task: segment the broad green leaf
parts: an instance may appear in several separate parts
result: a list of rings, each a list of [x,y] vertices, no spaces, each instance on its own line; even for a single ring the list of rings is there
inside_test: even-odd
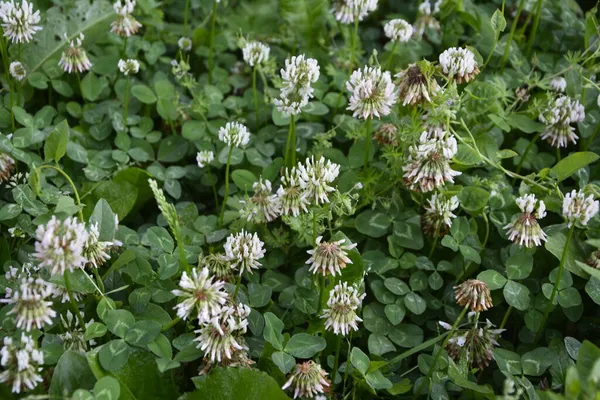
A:
[[[371,237],[377,238],[385,235],[390,225],[391,221],[390,217],[384,213],[371,210],[367,210],[360,214],[356,218],[356,228],[359,232]]]
[[[142,84],[137,84],[131,87],[131,94],[141,102],[145,104],[152,104],[157,101],[157,97],[150,87]]]
[[[123,310],[109,310],[104,318],[103,318],[106,324],[108,329],[114,334],[122,338],[124,338],[128,330],[133,326],[135,322],[135,318],[129,311]]]
[[[469,186],[464,188],[458,195],[458,197],[461,207],[467,211],[472,212],[477,212],[483,209],[487,204],[490,197],[490,193],[486,190],[480,187],[473,186]]]
[[[353,347],[350,356],[350,360],[352,364],[363,376],[366,375],[367,371],[369,367],[370,361],[369,357],[358,347]]]
[[[120,395],[120,386],[118,380],[110,376],[106,376],[99,379],[94,386],[93,393],[94,391],[94,400],[118,400]]]
[[[69,140],[69,127],[67,122],[68,121],[64,120],[57,125],[47,138],[45,143],[44,148],[45,161],[53,160],[59,162],[66,153],[67,147]]]
[[[100,349],[98,355],[98,359],[102,368],[103,368],[109,371],[115,371],[121,368],[126,364],[131,353],[131,349],[124,340],[120,339],[113,340],[103,345]]]
[[[560,182],[568,178],[576,172],[582,168],[598,160],[600,157],[599,155],[593,152],[578,152],[572,154],[561,160],[552,168],[552,172],[554,172],[557,176],[558,181]]]
[[[284,351],[295,357],[306,359],[313,357],[317,353],[325,348],[327,343],[324,338],[304,333],[298,333],[291,337],[285,347]]]
[[[490,290],[496,290],[502,288],[506,284],[507,280],[503,275],[498,272],[494,270],[487,270],[480,273],[476,278],[484,282],[485,282]]]
[[[247,170],[236,170],[231,173],[231,178],[236,185],[241,191],[243,193],[251,193],[253,188],[253,184],[258,181],[258,178],[251,172]]]
[[[278,366],[282,373],[287,374],[292,370],[296,363],[296,361],[294,357],[282,351],[276,351],[271,356],[272,361]]]
[[[524,311],[529,307],[530,302],[529,293],[529,289],[525,286],[517,282],[509,280],[504,287],[503,291],[504,297],[508,304],[519,310]]]
[[[50,395],[59,396],[70,395],[78,389],[92,389],[95,380],[84,355],[69,350],[64,352],[54,370],[49,390]]]
[[[283,322],[275,315],[270,312],[264,313],[265,322],[265,326],[263,331],[263,335],[264,339],[272,345],[275,349],[279,350],[283,350],[283,337],[282,333],[284,326]]]

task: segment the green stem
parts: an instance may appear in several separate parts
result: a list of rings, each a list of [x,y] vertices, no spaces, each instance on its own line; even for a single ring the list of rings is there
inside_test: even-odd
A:
[[[184,20],[183,25],[184,25],[183,29],[185,35],[186,34],[188,33],[188,24],[189,14],[190,4],[190,0],[186,0],[185,3],[184,16]]]
[[[455,321],[452,327],[445,338],[441,346],[437,352],[426,376],[421,383],[418,388],[415,392],[413,398],[416,399],[421,393],[434,372],[438,362],[448,342],[453,335],[457,328],[460,322],[468,310],[468,306],[466,306],[459,315]]]
[[[519,18],[526,1],[527,0],[520,0],[515,17],[514,18],[511,27],[508,39],[505,45],[505,50],[501,62],[500,66],[501,68],[501,72],[503,72],[508,56],[516,30],[518,23]]]
[[[225,192],[220,215],[220,225],[222,228],[223,224],[224,214],[229,194],[229,174],[232,155],[234,147],[235,146],[230,146],[230,147],[227,160],[225,176]]]
[[[98,287],[98,289],[102,292],[100,293],[104,293],[105,289],[102,278],[101,277],[96,267],[95,269],[94,267],[93,271]]]
[[[350,69],[351,73],[354,68],[355,55],[356,49],[356,45],[358,41],[358,30],[359,22],[358,18],[355,17],[354,28],[351,38],[351,52],[350,65]]]
[[[370,155],[371,139],[371,118],[367,118],[366,123],[365,144],[364,169],[365,168],[366,169],[368,165]]]
[[[55,166],[49,165],[42,165],[35,170],[36,175],[41,169],[51,169],[55,170],[61,174],[68,182],[72,189],[78,206],[81,206],[80,198],[77,190],[71,178],[60,168]],[[81,223],[85,222],[84,221],[83,213],[81,207],[79,208],[78,215]]]
[[[338,370],[339,363],[339,359],[341,347],[342,338],[343,337],[338,335],[336,338],[337,343],[336,344],[336,348],[334,365],[333,370],[331,377],[331,381],[332,387],[335,383],[335,382]]]
[[[587,151],[591,146],[592,145],[595,138],[600,130],[600,124],[598,124],[595,129],[593,133],[590,137],[588,141],[586,143],[583,149],[583,151]]]
[[[128,38],[126,35],[123,40],[123,45],[122,54],[125,59],[127,58],[127,52]]]
[[[213,4],[211,17],[211,21],[209,41],[209,58],[208,62],[209,72],[209,84],[213,84],[213,78],[214,56],[214,42],[215,30],[216,18],[217,4],[217,0],[213,0]]]
[[[563,272],[566,262],[569,247],[575,228],[574,223],[569,230],[561,258],[557,275],[555,280],[554,285],[548,305],[546,307],[542,321],[536,333],[534,344],[536,344],[540,338],[542,332],[550,312],[553,307],[556,296],[560,285]]]
[[[183,265],[184,268],[188,274],[191,273],[191,268],[188,262],[186,257],[184,244],[182,235],[181,234],[181,229],[178,223],[177,224],[177,225],[173,232],[175,237],[179,253],[180,264]]]
[[[429,260],[431,260],[434,252],[436,248],[439,238],[439,226],[437,230],[436,228],[435,236],[428,256]]]
[[[342,393],[342,397],[343,399],[346,391],[346,384],[349,373],[351,366],[350,358],[351,356],[351,344],[352,340],[353,330],[350,330],[350,332],[348,342],[348,349],[345,368],[343,382]]]
[[[238,294],[241,283],[242,277],[241,272],[236,283],[235,289],[233,294],[232,299],[235,303],[236,302],[237,294]]]
[[[503,329],[505,327],[509,317],[513,309],[513,308],[512,304],[507,310],[499,327],[499,329]]]
[[[80,327],[85,327],[85,322],[83,319],[79,309],[73,295],[70,283],[69,276],[69,271],[65,271],[64,275],[63,273],[64,281],[65,285],[70,302],[72,308],[74,313],[76,316],[79,323]]]
[[[528,41],[527,46],[526,54],[528,58],[531,56],[533,45],[537,32],[541,18],[542,6],[544,0],[538,0],[536,5],[536,9],[534,13],[535,16],[531,32],[530,33]]]
[[[167,324],[162,327],[160,331],[164,332],[168,330],[173,327],[182,320],[180,317],[177,317]]]
[[[126,80],[126,84],[124,96],[124,100],[123,119],[124,129],[123,133],[127,133],[128,108],[129,97],[130,83],[130,77],[131,76],[127,75]]]
[[[215,183],[213,180],[212,174],[208,165],[207,167],[207,171],[208,177],[211,182],[211,185],[215,201],[215,207],[218,211],[219,206],[218,203],[218,197],[216,188]]]
[[[295,167],[296,161],[296,144],[295,121],[295,115],[291,115],[290,124],[288,133],[288,137],[286,145],[285,162],[286,167],[291,168]]]
[[[527,147],[521,157],[516,169],[516,174],[520,174],[523,164],[528,154],[531,150],[543,132],[539,132],[529,143]],[[518,178],[515,178],[515,182],[516,180]]]
[[[393,58],[394,53],[397,47],[398,41],[394,41],[394,43],[391,50],[389,55],[388,58],[385,69],[389,71],[390,69]]]
[[[254,100],[256,124],[256,127],[257,131],[260,125],[259,122],[259,112],[258,97],[256,80],[257,70],[257,66],[255,65],[253,69],[252,80],[253,96]]]

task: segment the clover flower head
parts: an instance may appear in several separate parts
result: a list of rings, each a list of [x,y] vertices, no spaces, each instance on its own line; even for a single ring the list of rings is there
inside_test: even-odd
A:
[[[120,241],[99,241],[100,235],[98,223],[94,223],[89,226],[88,233],[88,238],[83,253],[84,256],[87,260],[87,265],[94,268],[99,268],[104,265],[105,262],[111,258],[109,254],[112,249],[121,245]],[[115,227],[119,227],[117,223]]]
[[[236,234],[232,234],[228,237],[224,246],[225,254],[231,263],[231,269],[239,269],[240,276],[245,271],[252,274],[252,269],[257,269],[262,265],[257,261],[263,258],[265,254],[264,243],[261,241],[256,233],[252,234],[243,230]]]
[[[406,21],[402,19],[395,19],[386,23],[384,27],[384,31],[386,36],[391,40],[397,42],[408,42],[411,38],[414,32],[414,29],[411,24]]]
[[[565,92],[567,84],[566,79],[563,77],[556,77],[551,80],[550,85],[551,89],[556,92],[563,93]]]
[[[178,39],[178,46],[182,51],[187,52],[191,51],[193,43],[190,37],[180,37],[182,38]]]
[[[438,0],[433,2],[433,3],[428,0],[424,0],[419,4],[418,9],[418,10],[420,14],[428,15],[432,15],[436,14],[440,12],[440,6],[443,0]]]
[[[307,251],[310,257],[306,262],[309,266],[309,271],[315,274],[320,274],[324,276],[329,275],[341,275],[341,270],[345,268],[348,264],[352,264],[351,260],[348,256],[348,252],[356,247],[355,243],[343,244],[347,241],[344,239],[331,242],[322,241],[322,235],[316,238],[316,244],[314,248]]]
[[[365,67],[353,72],[348,82],[346,82],[346,88],[351,94],[349,105],[347,109],[353,111],[353,116],[364,119],[386,116],[390,114],[392,106],[396,103],[397,97],[397,93],[394,85],[391,80],[391,75],[388,71],[384,72],[379,68],[371,67]]]
[[[281,204],[280,199],[277,195],[272,193],[272,186],[270,181],[261,179],[253,184],[254,195],[243,202],[244,206],[240,211],[247,221],[252,221],[256,223],[261,223],[270,222],[277,218],[281,213]]]
[[[419,64],[411,64],[404,70],[394,76],[400,80],[398,82],[399,96],[403,106],[420,104],[426,101],[431,103],[431,96],[438,92],[440,88],[437,82],[434,78],[428,79],[423,73]]]
[[[378,0],[334,0],[331,11],[337,21],[343,24],[353,24],[356,20],[361,21],[372,12],[376,10],[378,5]]]
[[[89,235],[83,223],[80,223],[76,217],[70,217],[62,221],[58,219],[53,215],[49,222],[45,225],[39,225],[36,232],[35,252],[33,255],[39,262],[39,267],[47,267],[52,275],[63,275],[67,270],[72,271],[78,268],[83,268],[88,261],[83,254]]]
[[[540,246],[547,238],[546,234],[539,225],[538,220],[544,218],[546,215],[545,203],[541,200],[537,200],[534,194],[530,194],[518,198],[516,202],[521,211],[521,214],[516,215],[511,222],[504,227],[507,231],[509,240],[522,246],[529,247]]]
[[[270,52],[269,46],[257,41],[249,41],[244,44],[242,51],[244,60],[248,65],[252,67],[263,64],[268,60]]]
[[[218,134],[219,140],[220,140],[229,146],[240,147],[246,146],[249,142],[250,138],[250,134],[246,126],[240,123],[236,122],[228,122],[225,127],[221,127]]]
[[[9,179],[12,175],[14,169],[15,163],[14,159],[6,153],[0,153],[0,183],[10,180]]]
[[[479,73],[479,68],[474,55],[472,52],[465,48],[452,47],[444,51],[439,57],[439,62],[443,73],[447,76],[455,79],[457,83],[469,82],[471,80]]]
[[[33,35],[43,28],[38,25],[40,22],[40,14],[39,10],[34,12],[33,7],[33,3],[23,0],[19,4],[12,0],[9,2],[0,2],[0,23],[4,32],[4,36],[14,43],[28,43],[33,39]]]
[[[214,159],[214,153],[211,151],[204,150],[198,152],[197,155],[196,159],[198,167],[203,168],[211,163]]]
[[[340,166],[321,156],[317,161],[313,155],[312,157],[306,159],[305,164],[298,163],[296,170],[300,187],[303,191],[303,196],[316,205],[324,204],[329,202],[328,193],[335,191],[335,188],[329,185],[338,177]]]
[[[327,372],[318,364],[311,360],[302,363],[296,364],[294,370],[282,388],[282,390],[290,388],[294,391],[294,399],[299,398],[314,398],[324,393],[328,392],[331,384],[327,378]]]
[[[472,368],[482,369],[488,366],[490,361],[494,358],[494,349],[500,345],[497,341],[504,329],[496,329],[488,319],[481,327],[478,321],[473,328],[467,329],[459,329],[453,333],[452,337],[447,342],[446,349],[450,357],[457,363],[466,358],[467,364]]]
[[[476,279],[472,279],[465,281],[459,285],[454,287],[455,291],[456,302],[460,306],[466,307],[468,306],[472,312],[479,312],[487,310],[493,306],[490,291],[486,283]]]
[[[184,320],[188,318],[193,311],[197,311],[197,316],[200,323],[208,322],[212,318],[218,315],[221,311],[221,307],[225,305],[228,295],[224,288],[225,282],[216,280],[209,274],[209,269],[205,267],[200,269],[193,268],[190,274],[184,271],[180,280],[179,285],[180,289],[172,290],[173,294],[183,299],[175,307],[178,316]]]
[[[585,263],[590,266],[597,269],[600,269],[600,250],[595,250],[597,251],[592,252],[588,258],[586,259]]]
[[[308,212],[307,206],[311,203],[308,198],[304,193],[304,190],[301,185],[301,180],[297,168],[294,167],[291,169],[286,168],[281,179],[281,186],[277,189],[277,194],[279,201],[282,215],[292,215],[296,218],[301,212]]]
[[[548,141],[551,145],[559,148],[567,146],[569,142],[576,144],[578,137],[575,133],[575,128],[570,125],[582,122],[585,118],[585,110],[578,100],[574,100],[567,96],[562,95],[550,100],[547,106],[539,115],[539,120],[547,126],[542,134],[541,138]]]
[[[404,178],[410,189],[423,192],[428,192],[433,190],[442,186],[447,182],[454,183],[454,177],[462,174],[450,168],[450,162],[458,150],[456,139],[450,134],[440,129],[433,129],[429,132],[423,132],[418,145],[410,146],[406,164],[403,168],[404,172]]]
[[[428,203],[425,207],[425,212],[422,218],[421,217],[423,231],[429,235],[442,236],[446,234],[452,225],[452,220],[457,217],[453,212],[459,205],[458,197],[454,196],[448,199],[448,198],[441,194],[435,193],[428,201]]]
[[[398,137],[398,129],[395,124],[388,123],[384,123],[386,124],[381,124],[374,134],[374,139],[378,141],[380,145],[389,145],[394,147],[398,147],[400,143],[399,144]]]
[[[111,32],[112,32],[122,37],[128,37],[136,34],[142,26],[132,15],[136,4],[136,0],[124,0],[122,3],[121,0],[117,0],[113,5],[114,10],[117,15],[115,20],[111,24]]]
[[[13,393],[19,393],[29,390],[33,390],[39,383],[44,382],[41,373],[44,362],[44,356],[42,351],[37,349],[33,338],[22,333],[20,340],[16,340],[11,337],[6,336],[3,341],[3,346],[0,350],[0,365],[4,368],[0,375],[0,382],[10,384]]]
[[[63,347],[65,350],[69,350],[80,353],[85,353],[88,349],[88,343],[91,347],[96,343],[93,339],[85,341],[85,329],[95,322],[93,318],[87,321],[83,327],[79,326],[79,322],[70,311],[66,311],[66,316],[61,315],[60,317],[61,323],[65,331],[59,335],[62,341]],[[82,316],[85,322],[85,316],[83,314]]]
[[[18,81],[19,81],[23,80],[26,76],[26,70],[24,66],[21,62],[15,61],[10,64],[9,68],[9,72],[12,77]]]
[[[56,317],[56,312],[52,308],[52,302],[46,299],[51,296],[53,285],[39,278],[28,277],[22,279],[18,287],[12,290],[9,297],[0,301],[0,302],[11,304],[13,308],[6,314],[11,315],[15,315],[17,328],[23,329],[28,332],[34,327],[41,330],[43,326],[52,324],[52,318]]]
[[[322,318],[326,319],[325,326],[325,330],[333,330],[334,334],[345,336],[352,330],[358,331],[358,322],[362,321],[355,312],[361,305],[366,294],[360,295],[357,289],[353,286],[349,286],[347,282],[343,282],[336,285],[330,292],[327,307],[324,311]]]
[[[578,191],[574,190],[571,192],[566,194],[562,206],[563,215],[566,219],[569,227],[570,227],[579,222],[580,224],[585,226],[599,211],[599,201],[594,199],[593,195],[586,196],[582,190]]]
[[[118,67],[121,73],[123,73],[125,76],[137,74],[139,70],[140,65],[138,60],[132,59],[128,59],[126,60],[120,59],[118,63]]]
[[[81,73],[90,70],[92,66],[92,64],[89,59],[86,52],[82,47],[83,41],[85,37],[83,33],[80,33],[76,39],[69,42],[69,47],[63,52],[58,64],[65,72],[70,73],[74,72]],[[68,41],[68,38],[65,32],[64,38]]]
[[[229,260],[224,254],[220,253],[213,253],[205,256],[200,256],[198,265],[204,267],[208,268],[209,272],[213,275],[218,279],[225,280],[229,280],[232,271],[231,264]]]
[[[309,101],[313,96],[314,90],[311,85],[319,79],[320,73],[320,68],[316,59],[306,58],[304,54],[298,56],[294,56],[286,60],[284,69],[281,69],[281,75],[283,84],[280,90],[280,97],[274,100],[274,102],[280,112],[291,115],[296,115],[300,113],[303,107],[307,105]]]

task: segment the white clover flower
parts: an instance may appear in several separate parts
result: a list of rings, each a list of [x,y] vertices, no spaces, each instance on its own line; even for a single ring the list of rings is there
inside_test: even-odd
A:
[[[62,341],[63,347],[65,350],[69,350],[80,353],[85,353],[88,349],[88,345],[93,346],[96,342],[92,339],[86,342],[85,335],[85,329],[94,323],[94,319],[91,319],[85,323],[85,327],[80,327],[78,321],[70,311],[66,311],[66,318],[62,314],[60,317],[64,332],[58,335]],[[82,314],[82,318],[85,320],[85,315]]]
[[[508,239],[522,246],[529,247],[540,246],[547,238],[546,234],[539,225],[538,220],[544,218],[546,215],[545,203],[541,200],[537,200],[534,194],[529,194],[517,198],[516,202],[522,213],[514,216],[512,221],[503,228],[507,230]]]
[[[403,167],[405,180],[410,189],[423,192],[428,192],[443,185],[447,182],[454,183],[454,177],[462,173],[451,169],[450,164],[451,159],[457,152],[457,143],[455,138],[450,134],[440,129],[434,129],[430,132],[425,131],[421,136],[419,144],[410,147],[406,165]]]
[[[65,287],[57,284],[52,284],[52,298],[57,299],[62,303],[66,303],[70,302],[70,297]],[[83,299],[83,294],[72,290],[71,293],[76,303],[78,303]]]
[[[33,4],[25,0],[20,3],[16,3],[12,0],[9,2],[0,2],[0,21],[4,32],[4,36],[14,43],[25,43],[31,41],[35,33],[42,29],[43,27],[36,25],[40,23],[40,14],[39,10],[33,12]]]
[[[138,74],[140,65],[138,61],[134,59],[130,59],[126,60],[120,59],[118,63],[118,67],[121,73],[122,73],[126,76],[130,75],[131,74]]]
[[[124,0],[123,3],[119,0],[117,0],[113,5],[114,10],[117,15],[116,19],[111,24],[111,32],[123,37],[128,37],[136,34],[142,26],[132,15],[136,4],[136,0]]]
[[[222,307],[218,315],[214,316],[210,321],[200,323],[200,329],[195,331],[199,336],[194,340],[199,342],[198,346],[205,354],[205,358],[209,359],[213,362],[219,362],[231,359],[235,357],[236,353],[246,350],[243,339],[243,334],[246,333],[248,324],[247,318],[251,311],[249,307],[241,303],[237,305]]]
[[[308,211],[307,207],[310,203],[308,197],[304,195],[304,191],[301,186],[301,181],[298,175],[298,171],[295,167],[290,170],[286,168],[281,179],[281,185],[277,191],[277,195],[280,203],[282,215],[292,215],[297,218],[301,211],[306,212]]]
[[[449,199],[442,195],[437,193],[435,193],[428,201],[428,205],[425,206],[425,213],[422,218],[422,228],[425,233],[436,236],[445,235],[452,225],[452,220],[457,217],[453,212],[459,205],[458,197],[454,196]]]
[[[75,40],[71,40],[67,49],[63,52],[58,64],[66,72],[70,73],[74,72],[81,73],[90,70],[92,66],[92,64],[89,59],[86,52],[82,47],[83,41],[85,37],[83,33],[81,33]],[[66,32],[64,36],[66,41],[69,41]]]
[[[227,293],[224,289],[225,282],[218,280],[213,281],[214,277],[210,276],[208,268],[197,269],[193,268],[190,276],[184,271],[180,280],[179,285],[180,289],[173,290],[172,293],[177,296],[184,299],[174,307],[179,317],[185,320],[189,317],[192,312],[196,310],[198,312],[197,317],[200,323],[207,323],[214,317],[219,315],[221,311],[221,307],[225,305],[228,297]]]
[[[52,301],[45,301],[52,293],[52,285],[42,279],[30,277],[28,278],[23,278],[18,288],[11,291],[9,298],[0,300],[0,302],[10,304],[14,307],[7,313],[9,315],[14,314],[16,319],[16,327],[29,332],[34,327],[41,330],[43,326],[52,324],[52,318],[56,317],[56,312],[52,308]]]
[[[438,13],[439,13],[442,0],[437,0],[432,4],[429,0],[425,0],[419,4],[418,11],[418,15],[417,20],[415,24],[416,36],[422,37],[424,33],[426,28],[432,29],[438,31],[440,30],[440,24],[438,20],[433,16]]]
[[[556,92],[564,93],[566,89],[567,83],[565,78],[563,77],[556,77],[551,80],[550,85],[551,89],[555,91]]]
[[[411,38],[414,32],[414,29],[411,24],[406,21],[402,19],[395,19],[386,23],[384,27],[384,31],[386,36],[391,40],[397,42],[408,42]]]
[[[539,114],[539,120],[546,125],[546,129],[542,134],[541,138],[548,141],[552,146],[559,147],[566,147],[569,142],[576,144],[578,137],[575,133],[575,128],[569,125],[582,122],[585,118],[585,110],[578,100],[574,100],[567,96],[562,95],[557,98],[551,100],[546,108]]]
[[[181,37],[178,41],[178,46],[182,51],[187,52],[191,51],[193,43],[191,39],[188,37]]]
[[[270,181],[261,179],[263,178],[261,177],[258,182],[253,183],[253,187],[254,195],[243,202],[244,206],[240,211],[247,221],[251,221],[258,223],[270,222],[277,218],[281,213],[281,205],[279,197],[275,194],[272,193],[272,186]]]
[[[250,66],[253,67],[264,63],[268,60],[270,52],[270,48],[266,45],[260,42],[256,41],[245,42],[242,52],[244,61]]]
[[[329,275],[341,275],[341,270],[346,268],[347,264],[352,264],[351,260],[348,256],[348,252],[357,246],[353,243],[345,244],[345,239],[332,242],[322,242],[322,235],[316,238],[316,247],[307,251],[310,257],[306,262],[309,266],[309,271],[315,274],[320,274],[324,276]]]
[[[399,95],[403,106],[420,104],[426,101],[431,103],[431,96],[438,92],[440,88],[435,78],[429,79],[423,74],[420,66],[416,64],[410,64],[407,69],[403,70],[394,76],[399,79],[398,87],[399,89]]]
[[[252,269],[258,269],[262,264],[257,261],[265,256],[264,244],[259,238],[256,233],[251,234],[243,230],[236,234],[232,234],[228,237],[224,246],[225,254],[231,263],[231,269],[239,269],[240,276],[245,271],[252,274]]]
[[[83,254],[83,252],[89,236],[84,224],[78,222],[77,218],[70,217],[62,221],[58,220],[55,215],[51,219],[46,225],[39,225],[36,232],[35,252],[33,255],[39,262],[39,267],[47,267],[52,275],[63,275],[67,270],[72,271],[78,268],[83,268],[87,260]]]
[[[443,0],[438,0],[433,3],[433,5],[429,0],[425,0],[419,4],[418,9],[419,13],[427,15],[432,15],[436,14],[440,12],[440,6]]]
[[[14,169],[15,163],[14,159],[9,155],[4,153],[0,153],[0,183],[8,181],[11,176]]]
[[[397,93],[394,85],[391,80],[391,75],[388,71],[384,72],[379,68],[369,67],[364,67],[364,69],[360,69],[353,72],[348,82],[346,82],[346,89],[351,92],[348,109],[353,111],[353,116],[364,119],[389,115],[392,107],[396,102],[397,98]]]
[[[458,83],[468,82],[474,78],[479,72],[479,68],[472,52],[465,48],[459,48],[453,47],[444,51],[439,57],[439,62],[443,73],[447,76],[454,79]]]
[[[216,278],[226,280],[230,279],[232,270],[230,261],[224,254],[220,253],[213,253],[205,256],[201,256],[199,259],[198,265],[208,268],[211,274],[213,274]]]
[[[566,218],[569,228],[578,222],[585,226],[599,211],[599,201],[594,199],[593,195],[586,196],[582,190],[578,191],[574,190],[571,192],[566,194],[563,203],[562,209],[563,215]]]
[[[348,286],[347,281],[336,285],[330,292],[327,304],[328,308],[325,309],[322,318],[326,319],[325,326],[325,330],[333,330],[334,334],[345,336],[352,330],[357,331],[359,327],[357,323],[362,321],[355,312],[360,306],[366,294],[360,295],[357,289],[352,286]]]
[[[99,268],[104,265],[105,262],[110,259],[109,253],[114,247],[118,247],[122,244],[117,241],[99,241],[99,231],[98,222],[90,225],[88,232],[88,238],[82,255],[87,259],[87,265],[94,268]]]
[[[446,348],[449,356],[456,362],[465,361],[470,368],[482,369],[488,366],[490,361],[494,358],[494,349],[499,346],[497,340],[504,329],[492,329],[494,326],[488,319],[484,325],[479,327],[479,322],[475,322],[474,326],[466,329],[460,329],[456,330],[448,341]]]
[[[333,13],[336,20],[343,24],[349,24],[354,23],[357,19],[361,21],[370,13],[376,10],[378,5],[378,0],[335,0],[332,7],[331,12]]]
[[[36,348],[33,338],[22,333],[20,341],[14,340],[13,338],[6,336],[3,341],[4,346],[0,350],[0,365],[4,368],[0,375],[0,382],[12,386],[12,393],[20,393],[27,390],[33,390],[39,383],[44,382],[41,373],[44,362],[43,352]]]
[[[597,104],[600,109],[600,93],[597,98]]]
[[[207,165],[209,165],[214,159],[214,153],[211,151],[201,151],[197,153],[197,155],[196,159],[198,167],[203,168]]]
[[[19,81],[23,80],[26,76],[26,70],[24,66],[21,62],[15,61],[10,63],[9,70],[10,74],[15,80]]]
[[[303,107],[307,105],[309,101],[313,96],[314,90],[311,85],[319,79],[320,73],[320,69],[317,60],[310,58],[306,59],[304,55],[299,55],[286,60],[285,65],[285,69],[281,69],[281,74],[283,82],[283,86],[280,90],[280,98],[273,101],[280,112],[291,115],[296,115],[300,113]]]
[[[236,122],[228,122],[225,127],[221,127],[218,134],[219,140],[220,140],[229,146],[240,147],[246,146],[249,142],[250,138],[250,134],[246,126],[240,123]]]
[[[321,156],[316,162],[314,156],[306,159],[305,164],[298,163],[296,170],[297,177],[299,180],[299,185],[303,192],[303,196],[316,205],[324,204],[329,202],[328,193],[335,191],[335,188],[329,185],[336,179],[339,174],[340,166]]]
[[[294,399],[299,398],[314,398],[321,394],[325,393],[330,384],[327,378],[327,372],[322,369],[320,365],[311,360],[304,362],[296,365],[292,373],[282,388],[282,391],[290,387],[294,392]]]

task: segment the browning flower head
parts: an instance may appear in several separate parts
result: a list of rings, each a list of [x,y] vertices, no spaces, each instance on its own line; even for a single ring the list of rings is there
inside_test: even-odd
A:
[[[0,183],[8,181],[11,176],[14,169],[15,163],[14,159],[9,155],[4,153],[0,153]]]
[[[398,128],[393,124],[387,123],[382,125],[374,132],[374,139],[378,141],[382,145],[389,145],[395,147],[399,147],[399,141],[397,136],[398,132]]]
[[[439,86],[434,78],[429,79],[424,75],[420,66],[414,63],[407,66],[409,67],[394,76],[399,79],[398,85],[399,91],[399,98],[402,102],[402,106],[420,104],[426,101],[431,103],[431,95],[433,95],[439,90]]]
[[[294,398],[313,398],[321,394],[329,392],[330,383],[327,377],[327,373],[322,369],[320,365],[311,360],[296,365],[294,370],[282,388],[284,390],[290,387],[294,392]]]
[[[455,296],[457,304],[464,307],[469,307],[471,311],[476,312],[486,311],[493,306],[490,291],[485,282],[474,279],[465,281],[459,285],[454,287],[455,291]]]
[[[499,346],[497,340],[504,329],[494,329],[489,319],[482,327],[476,322],[474,327],[469,329],[458,329],[449,340],[446,346],[447,353],[454,361],[458,363],[465,358],[468,365],[472,368],[482,369],[488,366],[490,361],[494,358],[494,349]]]
[[[541,200],[537,200],[534,194],[530,194],[518,198],[516,202],[522,212],[514,217],[512,221],[504,227],[507,231],[508,237],[513,242],[526,247],[540,246],[546,239],[546,235],[538,223],[538,219],[543,219],[546,215],[545,203]]]
[[[453,47],[444,51],[439,57],[439,62],[443,73],[447,76],[454,79],[458,84],[471,81],[479,72],[479,68],[472,52],[465,48],[459,48]]]

